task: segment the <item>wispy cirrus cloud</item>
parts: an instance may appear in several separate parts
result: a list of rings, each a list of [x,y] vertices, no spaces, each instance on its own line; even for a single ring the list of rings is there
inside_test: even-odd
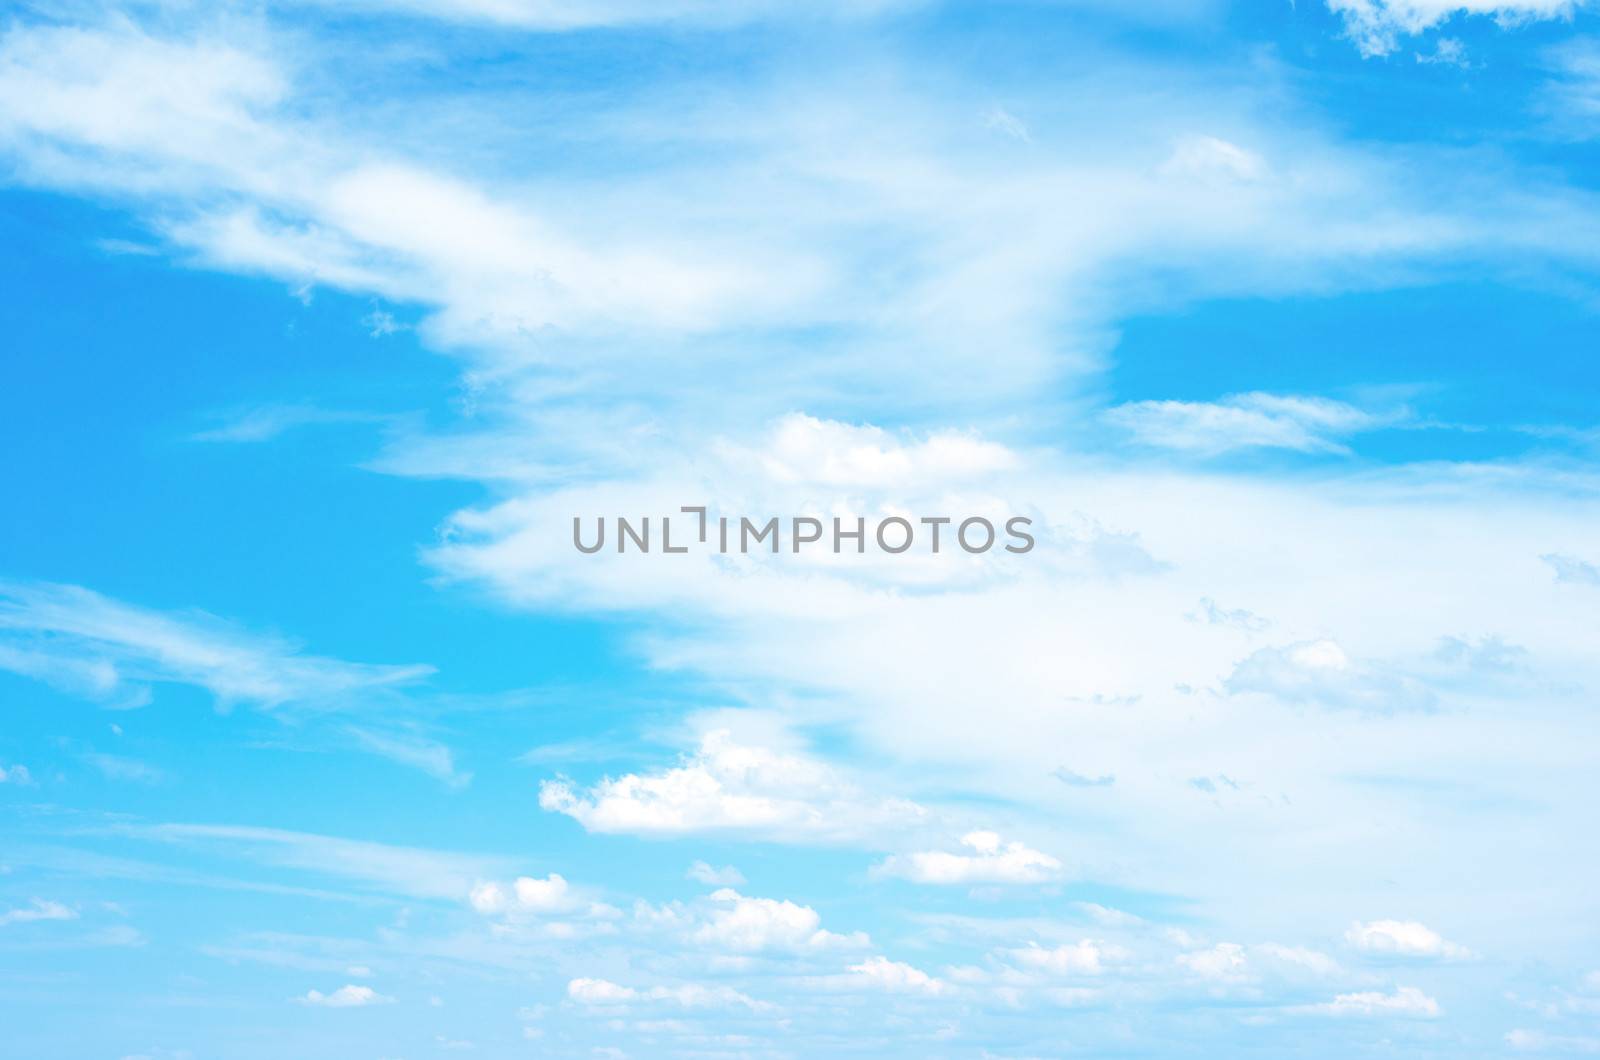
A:
[[[309,404],[267,405],[235,412],[223,417],[220,425],[195,432],[190,437],[193,441],[223,443],[256,443],[270,441],[298,428],[309,426],[361,423],[383,423],[393,419],[379,414],[323,408]]]
[[[71,908],[61,903],[46,899],[34,898],[28,905],[0,911],[0,928],[14,924],[77,919],[79,914]]]
[[[381,706],[391,715],[406,711],[411,688],[435,671],[432,666],[367,664],[311,655],[284,637],[253,632],[201,611],[163,612],[118,601],[82,587],[47,583],[0,582],[0,668],[40,681],[107,706],[126,709],[147,705],[162,684],[188,685],[208,691],[220,709],[246,706],[298,717],[369,713]],[[470,782],[471,774],[458,769],[453,750],[403,718],[390,716],[379,722],[347,726],[329,738],[316,725],[308,730],[310,740],[330,738],[416,769],[458,788]],[[166,777],[162,769],[121,756],[97,753],[85,758],[109,778],[154,783]]]
[[[203,612],[161,612],[121,602],[80,586],[0,581],[0,668],[49,681],[115,704],[134,705],[148,700],[152,684],[179,683],[207,689],[222,707],[246,704],[268,709],[288,706],[326,709],[343,699],[414,683],[434,671],[426,665],[394,666],[354,663],[305,654],[284,638],[248,632]]]
[[[1127,403],[1110,408],[1105,415],[1108,423],[1129,433],[1136,442],[1158,448],[1207,456],[1248,449],[1284,449],[1302,452],[1349,453],[1345,439],[1360,433],[1403,424],[1412,417],[1409,410],[1369,411],[1347,403],[1324,398],[1258,393],[1232,395],[1216,402],[1150,400]]]
[[[465,854],[255,826],[163,823],[159,824],[120,824],[107,826],[106,832],[149,842],[213,850],[226,855],[298,872],[355,882],[379,893],[467,903],[476,886],[487,879],[507,874],[513,865],[503,856]]]

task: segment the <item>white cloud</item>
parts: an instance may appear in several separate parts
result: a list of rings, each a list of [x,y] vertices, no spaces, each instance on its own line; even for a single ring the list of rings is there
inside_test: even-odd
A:
[[[193,433],[190,437],[192,441],[227,443],[256,443],[269,441],[301,426],[382,422],[384,417],[366,413],[321,408],[313,405],[297,404],[263,406],[232,413],[221,425]]]
[[[509,911],[525,911],[535,913],[561,912],[572,908],[577,900],[565,878],[551,872],[546,878],[517,877],[509,887],[492,881],[479,883],[470,891],[469,902],[480,913],[493,914]]]
[[[1116,279],[1129,261],[1171,278],[1172,294],[1322,292],[1425,278],[1445,255],[1571,257],[1596,245],[1589,211],[1558,186],[1529,199],[1525,172],[1491,167],[1463,186],[1456,152],[1342,146],[1311,126],[1293,95],[1136,67],[1052,84],[1048,108],[1019,101],[1036,139],[1027,150],[986,135],[978,157],[949,152],[943,109],[970,130],[973,104],[829,93],[827,79],[721,104],[712,126],[667,85],[647,88],[671,124],[639,106],[592,116],[585,128],[640,129],[661,154],[688,155],[715,136],[715,170],[649,175],[647,187],[584,171],[583,144],[555,145],[525,124],[484,139],[559,147],[560,168],[469,182],[435,160],[475,145],[437,141],[424,98],[408,114],[426,148],[371,133],[298,89],[335,80],[314,51],[245,51],[201,38],[18,32],[0,46],[6,150],[18,173],[45,186],[112,193],[163,232],[174,252],[240,270],[422,301],[422,340],[463,354],[478,415],[471,437],[410,438],[384,466],[492,483],[495,506],[451,520],[439,567],[521,605],[638,609],[656,632],[636,645],[652,666],[744,692],[804,722],[834,725],[880,765],[873,787],[912,792],[931,773],[1007,801],[1042,848],[1073,851],[1074,872],[1166,892],[1179,881],[1195,906],[1245,920],[1265,902],[1294,923],[1329,922],[1384,874],[1457,879],[1485,823],[1460,811],[1514,790],[1550,809],[1498,834],[1515,849],[1503,865],[1472,866],[1484,902],[1571,868],[1565,846],[1594,787],[1559,682],[1593,688],[1585,604],[1563,600],[1532,556],[1592,536],[1595,511],[1580,475],[1559,483],[1514,466],[1415,469],[1305,482],[1085,467],[1069,454],[1007,452],[1005,467],[963,443],[942,463],[927,440],[972,435],[787,420],[794,442],[748,425],[799,406],[883,422],[985,423],[1029,437],[1043,424],[1092,420],[1055,404],[1104,363],[1104,332],[1146,289]],[[855,572],[765,571],[729,564],[609,571],[571,563],[555,517],[658,495],[677,503],[746,488],[715,461],[701,478],[668,466],[667,452],[711,453],[712,434],[753,457],[761,502],[780,503],[879,491],[900,504],[932,496],[1037,509],[1059,527],[1102,525],[1104,534],[1059,537],[1028,566],[937,575],[908,592]],[[553,805],[596,830],[667,836],[704,827],[755,836],[833,835],[883,799],[777,790],[759,764],[753,780],[703,748],[680,767],[546,789]],[[1320,697],[1379,698],[1392,674],[1366,661],[1420,651],[1418,639],[1499,629],[1533,647],[1552,680],[1507,716],[1465,690],[1438,716],[1330,717],[1271,708]],[[1247,651],[1246,630],[1182,619],[1201,596],[1243,602],[1273,617],[1283,656],[1236,678],[1252,696],[1213,696]],[[1342,446],[1356,428],[1347,413],[1246,405],[1248,429],[1290,448]],[[378,884],[463,899],[486,870],[452,863]],[[1251,779],[1250,798],[1221,811],[1194,798],[1182,779],[1219,772]],[[1105,795],[1052,780],[1064,751],[1092,777],[1116,776],[1115,798],[1085,821],[1076,802]],[[130,693],[119,650],[78,671],[86,686]],[[1426,801],[1418,747],[1431,774],[1473,780],[1468,799]],[[255,839],[256,856],[325,865],[333,850]],[[695,244],[708,247],[685,298],[658,279]],[[1174,131],[1216,130],[1181,166],[1162,167]],[[599,393],[620,403],[649,390],[649,414],[570,409]],[[1579,912],[1570,898],[1530,915],[1555,940]],[[725,397],[734,368],[753,394],[782,394],[783,407],[761,410]],[[1105,86],[1117,77],[1167,87],[1153,108]],[[784,297],[746,304],[719,261]],[[824,338],[801,359],[782,340],[797,324]],[[1222,432],[1185,436],[1187,408],[1164,427],[1202,451]],[[1345,665],[1323,665],[1294,646],[1336,644]],[[1349,782],[1354,770],[1414,782],[1381,790]],[[606,345],[636,317],[651,340]],[[334,861],[347,876],[365,853],[344,847]],[[922,482],[926,494],[897,493],[900,475]],[[786,248],[775,268],[751,243]],[[913,268],[883,270],[883,246]],[[579,367],[548,363],[558,347]]]
[[[685,878],[712,886],[737,886],[746,882],[745,877],[736,867],[730,865],[717,868],[702,860],[697,860],[688,868]]]
[[[845,936],[822,930],[820,916],[814,909],[785,900],[747,897],[725,888],[711,895],[712,908],[705,922],[690,936],[697,945],[737,952],[755,952],[775,949],[797,951],[813,950],[837,946],[863,946],[869,941],[860,932]]]
[[[1537,20],[1569,19],[1587,0],[1327,0],[1328,7],[1343,18],[1349,34],[1365,56],[1385,56],[1396,49],[1400,37],[1417,35],[1444,23],[1459,14],[1491,16],[1504,27]]]
[[[1039,883],[1057,878],[1062,868],[1059,860],[1016,841],[1005,842],[994,832],[976,831],[961,837],[960,843],[972,853],[929,851],[891,856],[875,869],[878,874],[901,877],[918,883],[943,885],[985,883],[1018,884]]]
[[[481,23],[539,32],[559,32],[598,28],[645,26],[653,24],[731,26],[756,20],[810,18],[860,18],[905,5],[908,0],[819,0],[800,11],[777,0],[568,0],[338,0],[301,0],[304,4],[320,3],[346,10],[398,13],[458,23]]]
[[[1166,172],[1204,179],[1225,179],[1248,182],[1261,179],[1267,175],[1267,165],[1259,155],[1221,138],[1201,135],[1184,137],[1176,146],[1163,167]]]
[[[1600,567],[1574,556],[1556,553],[1546,553],[1539,558],[1553,570],[1556,582],[1586,585],[1600,585]]]
[[[369,986],[347,984],[327,994],[314,989],[295,999],[298,1003],[320,1007],[341,1008],[363,1007],[367,1006],[392,1003],[395,999],[380,994]]]
[[[1434,50],[1430,53],[1417,53],[1415,57],[1418,63],[1428,65],[1454,66],[1463,69],[1470,69],[1472,65],[1467,58],[1467,52],[1464,43],[1457,38],[1442,37],[1437,40]]]
[[[183,824],[113,825],[109,830],[117,834],[164,843],[212,847],[270,865],[357,881],[384,893],[467,902],[480,881],[505,872],[506,858],[445,852],[283,830],[245,826]]]
[[[30,786],[34,783],[31,773],[25,765],[15,764],[9,767],[0,766],[0,784],[7,783],[19,786]]]
[[[418,334],[491,371],[483,435],[417,446],[387,466],[418,469],[442,451],[476,447],[527,465],[527,453],[495,430],[524,438],[530,415],[540,418],[549,459],[638,456],[636,444],[673,420],[727,426],[753,410],[705,398],[732,359],[774,385],[747,393],[824,394],[925,411],[935,397],[966,407],[1007,408],[1101,367],[1105,327],[1141,290],[1115,278],[1131,259],[1161,271],[1176,296],[1386,282],[1365,266],[1510,245],[1588,252],[1581,202],[1540,202],[1468,189],[1450,196],[1453,159],[1409,156],[1400,168],[1296,124],[1263,119],[1294,104],[1278,82],[1242,93],[1235,81],[1114,56],[1016,103],[1049,114],[1058,135],[997,170],[988,150],[961,149],[972,110],[934,94],[887,90],[863,101],[844,71],[731,95],[666,75],[637,92],[552,98],[574,122],[606,136],[557,139],[547,122],[487,90],[478,107],[498,114],[493,133],[453,121],[458,97],[413,100],[414,134],[398,136],[337,93],[312,93],[319,72],[337,84],[341,58],[252,22],[250,33],[176,16],[147,32],[127,18],[92,29],[18,25],[0,43],[0,140],[25,180],[129,201],[177,252],[225,269],[330,285],[424,310]],[[510,136],[559,150],[564,163],[466,179],[437,146],[445,128],[461,140]],[[688,160],[709,144],[717,161],[631,175],[603,162],[618,149],[662,147],[664,136]],[[548,358],[531,338],[550,329],[582,349],[571,365]],[[549,394],[582,391],[605,407],[581,413],[550,408]],[[1160,97],[1103,91],[1108,78],[1173,86]],[[658,412],[647,419],[622,410],[623,399],[648,392]],[[902,248],[906,270],[881,268],[885,239]],[[530,386],[522,368],[558,374],[562,384]],[[1171,166],[1160,163],[1175,128],[1210,131],[1180,136]],[[794,355],[794,328],[817,334],[805,357]],[[670,357],[639,358],[641,335]],[[487,143],[456,143],[463,157]],[[1093,208],[1052,209],[1067,199]]]
[[[75,919],[79,916],[76,911],[58,902],[37,898],[32,898],[29,906],[10,909],[0,913],[0,927],[18,923]]]
[[[1245,947],[1235,943],[1219,943],[1207,949],[1181,954],[1176,958],[1177,963],[1201,979],[1224,983],[1234,983],[1244,981],[1251,977]]]
[[[101,753],[85,753],[83,759],[98,770],[102,775],[111,780],[126,781],[149,785],[165,783],[169,778],[169,774],[161,768],[148,763],[127,757]]]
[[[902,800],[881,800],[868,795],[823,763],[807,757],[736,743],[727,730],[714,730],[703,736],[699,749],[680,766],[655,773],[606,778],[584,793],[565,780],[545,781],[540,788],[540,807],[571,816],[591,832],[668,835],[720,831],[757,832],[765,837],[824,842],[853,842],[889,826],[916,823],[926,814],[919,806]]]
[[[1025,948],[1006,950],[1006,954],[1021,967],[1061,975],[1099,975],[1104,969],[1106,959],[1118,952],[1102,943],[1087,939],[1046,949],[1031,941]]]
[[[1378,414],[1327,398],[1246,393],[1211,402],[1148,400],[1116,405],[1105,414],[1109,423],[1129,432],[1136,441],[1149,446],[1207,456],[1254,448],[1278,448],[1306,452],[1348,453],[1343,437],[1401,423],[1409,414],[1402,410]]]
[[[453,751],[442,743],[411,732],[381,732],[350,726],[347,730],[363,750],[391,759],[409,767],[418,769],[454,788],[464,787],[471,782],[472,773],[459,770],[456,765]]]
[[[1462,958],[1472,955],[1468,949],[1445,939],[1422,923],[1414,921],[1377,920],[1364,923],[1356,922],[1346,931],[1345,938],[1350,945],[1365,952],[1414,957]]]
[[[794,413],[779,418],[760,447],[745,451],[728,448],[733,466],[749,460],[759,461],[763,473],[775,482],[840,487],[902,487],[930,482],[945,484],[981,478],[1017,466],[1017,455],[998,444],[970,434],[958,432],[936,432],[924,437],[898,436],[875,426],[846,424]]]
[[[1402,1016],[1432,1018],[1440,1015],[1440,1008],[1436,1000],[1414,987],[1399,987],[1391,995],[1373,991],[1339,994],[1330,1002],[1313,1007],[1314,1011],[1341,1016]]]
[[[637,1003],[666,1003],[688,1009],[741,1007],[754,1011],[767,1011],[772,1006],[727,986],[709,986],[694,983],[638,989],[602,979],[580,977],[568,981],[567,992],[568,998],[583,1005],[602,1006],[623,1005]]]
[[[570,980],[567,987],[568,998],[586,1004],[612,1004],[630,1001],[638,997],[638,991],[603,979],[581,977]]]
[[[246,633],[200,611],[173,615],[124,604],[81,587],[43,583],[0,582],[0,667],[123,704],[141,702],[151,682],[176,682],[208,689],[223,706],[246,702],[268,708],[292,705],[327,705],[332,701],[410,683],[432,672],[431,667],[357,664],[302,654],[292,644],[277,638]]]
[[[1517,1051],[1583,1054],[1600,1054],[1600,1037],[1577,1035],[1551,1034],[1543,1031],[1518,1028],[1506,1033],[1505,1040],[1508,1046]]]
[[[862,986],[894,993],[918,995],[937,995],[947,992],[949,985],[906,963],[893,961],[879,955],[849,967],[847,981],[849,985]]]
[[[616,907],[588,896],[586,890],[572,886],[561,874],[551,873],[545,877],[520,876],[508,882],[482,881],[474,885],[467,897],[468,904],[480,914],[504,918],[499,926],[514,928],[535,918],[544,933],[552,937],[572,937],[584,930],[611,933],[610,923],[624,915]]]
[[[1336,640],[1326,639],[1258,649],[1239,662],[1223,683],[1229,694],[1255,693],[1269,695],[1289,703],[1310,703],[1385,713],[1401,710],[1422,710],[1433,706],[1434,694],[1422,680],[1398,670],[1354,662]]]
[[[1338,962],[1326,954],[1308,948],[1288,946],[1276,943],[1266,943],[1251,947],[1252,957],[1267,963],[1276,963],[1282,971],[1302,971],[1318,977],[1336,975],[1341,970]]]

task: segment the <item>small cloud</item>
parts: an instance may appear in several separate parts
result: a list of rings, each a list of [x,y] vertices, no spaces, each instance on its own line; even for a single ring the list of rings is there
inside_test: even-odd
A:
[[[0,766],[0,784],[10,784],[18,786],[32,786],[34,782],[32,775],[26,766],[18,764],[8,767]]]
[[[483,882],[474,887],[469,896],[469,902],[475,910],[486,915],[513,912],[544,914],[564,912],[578,908],[582,903],[563,876],[553,873],[544,878],[518,877],[508,886],[495,882]]]
[[[673,768],[606,778],[584,793],[564,778],[542,782],[539,795],[540,808],[572,817],[591,832],[645,835],[679,835],[697,832],[740,832],[821,842],[844,842],[862,839],[865,834],[900,828],[926,818],[925,809],[906,800],[877,798],[857,788],[831,766],[814,758],[738,743],[727,729],[706,732],[697,751]]]
[[[994,107],[985,114],[985,127],[1025,143],[1032,143],[1031,133],[1027,126],[1017,117],[1001,107]]]
[[[1540,559],[1554,570],[1555,582],[1595,586],[1600,584],[1600,567],[1571,555],[1555,553],[1542,554]]]
[[[1442,37],[1437,40],[1433,53],[1416,53],[1415,58],[1419,64],[1452,66],[1464,69],[1470,69],[1472,64],[1467,60],[1465,46],[1458,38]]]
[[[1143,919],[1133,914],[1096,903],[1086,901],[1074,903],[1079,910],[1092,919],[1103,925],[1119,927],[1128,927],[1144,923]]]
[[[1016,884],[1038,883],[1056,878],[1063,866],[1058,859],[1030,848],[1019,842],[1003,843],[999,834],[987,831],[975,831],[963,836],[959,842],[972,853],[929,851],[891,856],[873,870],[875,874],[900,877],[919,883],[941,885],[987,883]]]
[[[376,338],[385,337],[405,329],[405,325],[399,323],[391,313],[380,309],[375,309],[361,319],[362,326],[367,329],[370,336]]]
[[[1457,959],[1470,957],[1471,953],[1468,949],[1447,940],[1423,924],[1415,921],[1379,920],[1365,923],[1356,922],[1345,932],[1345,939],[1352,946],[1365,952],[1410,957]]]
[[[1121,950],[1093,940],[1085,939],[1076,943],[1047,948],[1031,942],[1024,948],[1002,951],[1019,967],[1060,975],[1099,975],[1104,969],[1104,963],[1109,958],[1121,955]]]
[[[1315,703],[1326,707],[1347,708],[1385,713],[1403,709],[1426,710],[1434,706],[1435,696],[1420,680],[1403,673],[1380,667],[1360,664],[1350,658],[1336,640],[1324,639],[1259,649],[1238,663],[1223,685],[1229,695],[1249,693],[1265,694],[1289,703]]]
[[[1222,983],[1235,983],[1244,981],[1250,978],[1247,955],[1244,947],[1235,943],[1220,943],[1207,949],[1181,954],[1176,958],[1176,963],[1201,979]]]
[[[1271,624],[1268,620],[1247,610],[1239,609],[1224,609],[1209,597],[1201,597],[1197,611],[1186,613],[1185,618],[1192,622],[1204,622],[1211,625],[1225,626],[1247,632],[1259,632],[1268,628]]]
[[[746,883],[745,876],[734,866],[713,867],[705,861],[697,860],[689,868],[686,873],[686,878],[712,886],[737,886]]]
[[[317,990],[310,990],[303,996],[292,999],[297,1003],[321,1007],[340,1008],[362,1007],[392,1003],[394,999],[377,993],[373,988],[362,985],[347,984],[326,995]]]
[[[1144,400],[1114,406],[1104,414],[1108,423],[1129,433],[1138,444],[1208,457],[1246,449],[1282,449],[1305,453],[1347,454],[1351,451],[1340,439],[1359,433],[1397,425],[1411,418],[1409,410],[1402,408],[1377,413],[1326,398],[1252,392],[1227,396],[1215,402]]]
[[[851,983],[880,989],[893,993],[937,995],[946,991],[946,984],[911,965],[890,960],[882,956],[874,956],[861,963],[849,967],[849,979]]]
[[[1104,787],[1114,785],[1116,777],[1112,774],[1090,775],[1079,773],[1065,767],[1060,767],[1053,771],[1051,775],[1063,783],[1075,787]]]
[[[595,1006],[614,1006],[638,1003],[664,1003],[686,1008],[719,1008],[742,1007],[755,1012],[770,1011],[773,1006],[726,986],[708,986],[692,983],[675,986],[659,986],[647,989],[637,989],[603,979],[579,977],[569,981],[567,991],[568,998],[580,1004]]]
[[[268,405],[232,413],[218,426],[191,434],[189,441],[217,443],[259,443],[273,440],[294,429],[309,426],[384,422],[390,418],[380,414],[320,408],[304,404]]]
[[[1182,138],[1161,168],[1167,173],[1206,179],[1220,178],[1241,182],[1255,182],[1267,174],[1266,164],[1260,156],[1231,142],[1212,136],[1201,135]]]
[[[78,917],[78,912],[60,903],[35,897],[27,907],[14,908],[0,913],[0,927],[12,924],[46,921],[72,920]]]
[[[1189,786],[1209,794],[1217,794],[1225,790],[1236,791],[1240,789],[1240,784],[1227,776],[1220,774],[1215,777],[1195,777],[1188,780]]]
[[[1440,1009],[1436,1000],[1414,987],[1399,987],[1393,994],[1386,994],[1374,991],[1339,994],[1330,1002],[1310,1007],[1312,1011],[1339,1016],[1382,1016],[1389,1015],[1426,1018],[1433,1018],[1439,1015]]]
[[[138,256],[143,257],[154,256],[160,253],[159,248],[153,245],[119,238],[103,238],[95,241],[95,246],[105,253],[118,256]]]
[[[453,788],[462,788],[471,783],[473,773],[457,769],[452,750],[440,742],[410,733],[384,733],[352,726],[346,730],[364,750],[425,773]]]
[[[638,997],[638,991],[604,979],[579,977],[568,981],[567,994],[570,999],[588,1005],[618,1004],[630,1001]]]
[[[1509,1032],[1503,1037],[1508,1046],[1515,1051],[1582,1054],[1600,1054],[1600,1038],[1581,1035],[1562,1035],[1518,1028]]]
[[[171,778],[167,772],[156,766],[135,759],[100,753],[87,753],[82,756],[83,760],[93,766],[107,779],[149,785],[158,785],[166,782]]]
[[[785,900],[744,896],[730,889],[721,889],[710,896],[711,910],[705,923],[690,936],[697,944],[721,950],[747,953],[776,950],[799,952],[838,947],[865,947],[870,940],[861,932],[843,935],[822,929],[820,916],[813,908]]]

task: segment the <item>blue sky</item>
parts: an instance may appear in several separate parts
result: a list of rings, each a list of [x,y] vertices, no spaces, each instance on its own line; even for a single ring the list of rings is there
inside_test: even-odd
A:
[[[1572,0],[877,2],[433,0],[227,5],[66,1],[7,5],[0,26],[0,707],[0,1056],[111,1057],[1510,1056],[1600,1053],[1595,624],[1599,606],[1600,13]],[[1029,517],[1038,543],[1029,553],[594,554],[572,548],[572,519],[674,515],[687,504],[735,518]]]

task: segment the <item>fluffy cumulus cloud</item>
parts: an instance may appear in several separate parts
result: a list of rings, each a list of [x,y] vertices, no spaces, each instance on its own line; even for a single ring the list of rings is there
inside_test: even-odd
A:
[[[725,888],[711,895],[712,908],[706,921],[690,936],[695,943],[710,948],[739,952],[772,950],[804,950],[840,946],[862,946],[868,941],[864,934],[839,935],[822,929],[820,916],[814,909],[785,900],[746,897]]]
[[[18,786],[29,786],[33,784],[32,775],[26,766],[19,764],[14,764],[8,767],[0,765],[0,784],[10,784]]]
[[[1369,922],[1359,922],[1352,924],[1345,934],[1346,941],[1358,950],[1370,953],[1409,957],[1442,958],[1463,958],[1472,955],[1468,949],[1444,938],[1437,932],[1416,921],[1376,920]]]
[[[1020,841],[1005,842],[995,832],[977,831],[961,837],[960,843],[966,852],[924,851],[891,856],[874,870],[881,875],[896,876],[918,883],[931,884],[1023,884],[1044,882],[1057,878],[1062,870],[1062,863],[1054,857],[1028,847]]]
[[[726,729],[706,733],[697,751],[677,767],[654,773],[631,774],[603,780],[585,791],[562,779],[543,782],[538,801],[545,810],[566,814],[592,832],[669,835],[705,832],[748,832],[822,842],[854,842],[888,827],[916,823],[926,814],[922,808],[905,800],[881,799],[864,792],[831,767],[813,758],[737,743]]]
[[[537,913],[559,912],[570,908],[576,900],[567,881],[561,875],[553,873],[544,878],[517,877],[509,887],[493,881],[480,883],[473,887],[469,897],[471,906],[481,913],[490,914],[504,912],[512,909]]]
[[[850,986],[899,994],[920,995],[940,995],[949,989],[948,984],[907,963],[894,961],[880,955],[850,966],[844,980]]]

